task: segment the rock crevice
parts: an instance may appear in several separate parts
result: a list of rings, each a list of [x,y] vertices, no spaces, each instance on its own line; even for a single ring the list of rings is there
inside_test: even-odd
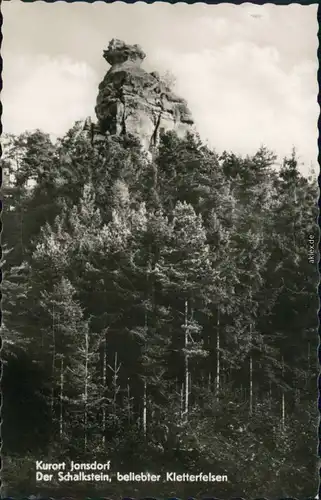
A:
[[[98,126],[102,134],[113,135],[120,135],[128,132],[139,137],[142,144],[147,150],[158,144],[160,131],[175,130],[179,136],[185,136],[187,131],[192,131],[194,122],[185,100],[175,94],[157,72],[148,73],[141,66],[146,54],[139,45],[130,45],[114,38],[109,44],[108,49],[104,51],[103,56],[111,66],[104,78],[100,84],[95,111],[98,119]]]

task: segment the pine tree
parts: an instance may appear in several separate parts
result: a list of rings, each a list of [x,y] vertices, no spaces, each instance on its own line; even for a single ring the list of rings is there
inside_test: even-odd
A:
[[[206,289],[213,277],[209,256],[209,249],[206,243],[206,236],[201,217],[196,215],[192,207],[185,202],[183,203],[178,202],[174,210],[170,224],[170,233],[165,241],[166,244],[161,253],[159,262],[155,269],[158,280],[167,297],[167,305],[172,312],[171,344],[173,362],[179,363],[183,357],[183,365],[178,373],[171,371],[173,376],[179,376],[184,386],[184,418],[188,417],[190,403],[189,402],[191,390],[190,382],[192,361],[207,354],[203,348],[203,340],[201,334],[201,327],[197,319],[205,305]]]

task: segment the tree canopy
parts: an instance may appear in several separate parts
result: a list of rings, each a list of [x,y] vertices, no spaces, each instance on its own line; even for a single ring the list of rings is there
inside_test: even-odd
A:
[[[108,451],[113,470],[198,472],[213,471],[228,475],[230,481],[215,487],[215,495],[307,497],[317,486],[316,426],[317,328],[317,268],[308,259],[310,234],[317,238],[317,185],[300,174],[295,150],[278,171],[274,169],[275,154],[262,147],[254,156],[241,157],[226,151],[220,156],[191,134],[180,140],[173,132],[164,133],[152,159],[145,154],[133,137],[111,138],[95,146],[76,126],[55,144],[41,131],[8,137],[2,161],[5,170],[12,166],[15,180],[2,186],[8,205],[3,215],[4,230],[3,321],[3,454],[8,457],[2,476],[10,494],[26,494],[26,487],[35,490],[32,457],[97,459]],[[170,495],[174,485],[127,485],[127,494]],[[200,494],[200,484],[175,484],[175,495]],[[116,494],[121,485],[106,486],[104,494]]]

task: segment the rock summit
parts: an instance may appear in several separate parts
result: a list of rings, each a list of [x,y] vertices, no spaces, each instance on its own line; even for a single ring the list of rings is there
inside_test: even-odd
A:
[[[159,136],[162,131],[174,130],[180,137],[185,136],[187,131],[192,131],[194,122],[185,100],[176,95],[156,71],[149,73],[143,69],[141,65],[146,56],[140,45],[129,45],[119,39],[112,39],[107,49],[103,52],[103,56],[111,66],[99,86],[99,91],[95,109],[98,120],[98,126],[100,133],[108,135],[118,135],[131,133],[139,138],[144,148],[150,150],[158,144]]]

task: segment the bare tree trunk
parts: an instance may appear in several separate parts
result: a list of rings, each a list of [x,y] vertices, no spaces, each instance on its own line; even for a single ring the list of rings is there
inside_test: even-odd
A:
[[[285,427],[285,396],[284,389],[282,389],[281,404],[281,426],[283,430]],[[282,356],[282,379],[284,375],[284,359]]]
[[[114,414],[116,414],[116,407],[117,399],[117,395],[119,391],[118,380],[118,373],[120,369],[120,363],[118,366],[118,354],[116,351],[114,359],[114,368],[112,369],[113,373],[113,406]]]
[[[217,328],[216,349],[216,377],[215,390],[217,400],[219,398],[220,386],[220,310],[218,306],[217,311]]]
[[[24,252],[23,235],[23,210],[21,207],[20,212],[20,231],[21,249],[21,255],[24,256]]]
[[[180,398],[181,420],[183,420],[184,416],[184,384],[182,384],[181,387]]]
[[[184,399],[184,415],[186,420],[188,419],[189,403],[189,391],[190,393],[189,384],[189,359],[187,350],[188,346],[188,302],[189,301],[185,300],[185,312],[184,316],[185,336],[185,343],[184,348],[185,346],[184,362],[185,366],[184,371],[185,386]]]
[[[64,360],[62,355],[61,359],[60,376],[60,408],[59,427],[59,431],[60,439],[62,439],[63,433],[63,407],[64,387]]]
[[[142,417],[143,429],[143,433],[144,439],[146,439],[147,433],[147,381],[145,376],[143,384],[143,413]],[[148,330],[148,313],[146,308],[145,307],[144,318],[144,327],[147,333]]]
[[[114,367],[111,367],[109,364],[108,367],[111,371],[113,374],[112,380],[113,394],[113,400],[112,404],[113,408],[113,417],[116,417],[117,411],[117,396],[119,392],[120,388],[118,384],[118,374],[121,367],[121,363],[118,364],[118,354],[116,351],[114,358]]]
[[[252,356],[250,353],[249,366],[249,412],[251,416],[253,412],[253,363]]]
[[[130,393],[130,387],[129,380],[128,378],[127,390],[127,394],[128,402],[127,406],[128,418],[128,423],[132,422],[131,421],[131,410]]]
[[[103,356],[103,368],[102,379],[103,393],[104,399],[103,397],[102,414],[102,445],[104,449],[106,442],[106,402],[105,397],[106,393],[107,377],[107,342],[106,335],[105,333]]]
[[[53,423],[54,415],[54,406],[55,386],[55,375],[56,355],[56,348],[55,327],[55,318],[54,303],[52,307],[53,308],[52,315],[52,337],[53,341],[52,358],[52,378],[51,399],[51,419]]]
[[[89,343],[88,332],[86,332],[85,335],[85,375],[84,396],[84,445],[85,451],[87,448],[87,435],[88,429],[87,431],[88,423],[88,373]]]
[[[147,432],[147,384],[146,380],[144,380],[143,399],[143,432],[144,438],[146,438]]]
[[[252,321],[251,319],[250,326],[250,346],[249,367],[249,414],[252,415],[253,411],[253,366],[252,347],[252,340],[253,336],[252,332],[253,328]],[[252,306],[252,288],[250,288],[250,303]]]

